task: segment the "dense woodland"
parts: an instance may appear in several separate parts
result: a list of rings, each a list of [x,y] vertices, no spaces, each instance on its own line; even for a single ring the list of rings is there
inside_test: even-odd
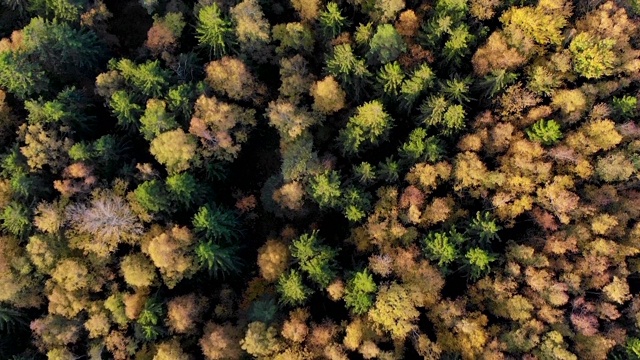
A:
[[[0,0],[0,359],[98,360],[297,359],[512,359],[541,360],[640,359],[640,2],[636,0],[281,0]]]

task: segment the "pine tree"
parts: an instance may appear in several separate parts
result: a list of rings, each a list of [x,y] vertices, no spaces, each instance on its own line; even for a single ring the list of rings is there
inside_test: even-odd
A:
[[[364,144],[375,144],[385,139],[393,124],[393,121],[388,113],[384,109],[382,103],[378,100],[374,100],[366,103],[358,107],[355,115],[350,118],[345,129],[341,130],[339,136],[343,147],[343,151],[348,154],[356,154],[361,151]]]
[[[559,141],[562,137],[562,133],[559,124],[554,120],[547,120],[541,119],[532,125],[531,128],[526,130],[527,135],[531,141],[541,142],[544,145],[551,145]]]
[[[449,239],[446,233],[442,232],[430,232],[423,241],[423,249],[427,258],[433,261],[436,261],[439,267],[446,273],[452,270],[450,266],[456,261],[458,260],[458,250],[455,243]]]
[[[214,58],[220,58],[228,53],[233,40],[233,29],[230,22],[226,19],[216,2],[212,4],[202,7],[199,11],[197,15],[196,36],[201,46],[210,48],[211,54]]]
[[[285,305],[294,306],[302,305],[307,299],[312,292],[302,281],[302,276],[295,270],[290,270],[290,271],[281,275],[277,284],[277,290],[281,297],[280,301]]]
[[[318,204],[322,208],[331,208],[335,207],[339,204],[341,193],[340,184],[341,186],[340,176],[338,172],[334,171],[328,171],[313,177],[309,180],[309,192],[311,196]]]
[[[292,242],[289,248],[291,255],[297,262],[300,269],[306,273],[312,281],[324,288],[337,276],[337,264],[335,260],[337,253],[334,249],[321,243],[318,235],[315,231],[310,234],[304,234]]]
[[[199,208],[193,219],[193,225],[196,231],[197,232],[203,234],[205,238],[209,239],[231,241],[236,240],[241,236],[239,220],[237,216],[230,210],[225,209],[213,204],[208,204]]]
[[[206,268],[211,275],[222,276],[239,273],[242,262],[240,258],[236,254],[236,248],[229,246],[223,246],[215,243],[211,240],[199,242],[195,249],[195,252],[200,268]]]
[[[344,298],[346,305],[354,314],[359,315],[366,313],[373,305],[374,301],[374,295],[377,289],[377,285],[373,279],[372,276],[367,269],[354,273],[354,275],[348,280]]]
[[[338,6],[335,2],[329,2],[326,6],[325,10],[321,11],[319,18],[320,25],[324,33],[325,37],[331,39],[336,37],[341,31],[345,27],[349,25],[348,20],[342,15],[340,10]]]
[[[399,92],[403,83],[405,77],[404,72],[400,67],[399,63],[394,61],[394,62],[386,64],[382,67],[378,73],[377,78],[378,82],[382,88],[383,92],[387,95],[392,96],[396,96]]]

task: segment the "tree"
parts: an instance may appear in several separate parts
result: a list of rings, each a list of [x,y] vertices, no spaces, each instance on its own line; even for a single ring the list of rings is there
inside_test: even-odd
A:
[[[364,144],[376,144],[380,141],[385,139],[392,126],[393,122],[389,114],[385,111],[381,102],[377,100],[366,103],[358,107],[355,115],[350,118],[347,124],[346,128],[342,129],[339,136],[343,147],[343,151],[348,154],[356,154],[361,151]]]
[[[309,278],[323,288],[328,286],[331,281],[337,276],[337,263],[335,259],[337,251],[332,248],[321,243],[315,231],[310,234],[304,234],[292,242],[289,248],[291,255],[297,262],[300,269],[306,273]]]
[[[394,96],[398,95],[400,89],[405,77],[404,72],[401,68],[398,62],[394,62],[385,64],[378,73],[377,79],[383,90],[386,95]]]
[[[354,274],[348,282],[345,291],[344,299],[347,307],[351,309],[354,314],[359,315],[365,314],[373,305],[374,301],[373,296],[377,289],[377,285],[374,281],[371,274],[365,269]]]
[[[267,358],[282,350],[284,345],[281,340],[277,336],[279,331],[273,326],[266,327],[268,326],[261,322],[253,322],[248,325],[245,337],[240,342],[241,348],[254,357],[265,357]]]
[[[613,110],[619,119],[629,119],[634,117],[637,113],[637,106],[638,98],[631,96],[625,95],[621,97],[614,97],[612,101]]]
[[[309,181],[309,192],[311,196],[318,204],[322,208],[334,208],[339,204],[341,193],[340,187],[341,183],[339,173],[335,171],[327,171],[312,177]]]
[[[363,162],[357,165],[354,165],[353,169],[354,175],[360,183],[364,185],[368,185],[372,183],[376,180],[376,170],[374,166],[367,162]]]
[[[206,239],[223,240],[230,242],[238,239],[241,233],[239,227],[239,219],[232,211],[213,204],[208,204],[199,208],[193,219],[193,225],[196,232],[201,233]]]
[[[488,273],[490,269],[489,264],[497,259],[493,254],[491,254],[487,251],[480,248],[471,248],[466,252],[464,259],[464,266],[467,270],[470,277],[473,281],[477,280]]]
[[[160,163],[166,166],[168,172],[171,174],[183,171],[189,168],[194,157],[197,144],[195,138],[190,134],[186,134],[181,128],[163,133],[157,136],[151,143],[150,151]]]
[[[203,336],[199,341],[199,343],[203,353],[207,360],[234,359],[232,360],[240,359],[242,355],[242,350],[240,347],[240,343],[242,340],[241,330],[229,323],[221,325],[212,322],[208,322],[205,327]]]
[[[142,183],[133,191],[134,197],[135,199],[144,210],[154,213],[160,212],[166,210],[169,204],[167,196],[164,188],[160,182],[156,180],[150,180]]]
[[[166,322],[172,333],[189,334],[195,331],[198,323],[202,320],[201,317],[207,305],[206,299],[191,293],[189,294],[173,298],[167,303],[167,315]]]
[[[38,15],[64,22],[77,22],[81,13],[87,6],[87,1],[82,0],[78,1],[68,0],[37,0],[30,2],[27,6],[28,10]]]
[[[281,297],[280,301],[285,305],[294,306],[300,305],[304,303],[312,292],[302,281],[302,276],[295,270],[291,270],[279,276],[277,286],[277,290]]]
[[[179,125],[171,114],[166,111],[166,102],[158,99],[149,99],[147,102],[144,114],[140,119],[140,125],[141,123],[140,131],[146,140],[150,141],[157,137],[161,134],[175,129],[179,127]]]
[[[596,79],[612,74],[616,64],[617,57],[613,50],[616,41],[612,39],[599,39],[586,32],[582,32],[573,38],[569,46],[569,50],[573,57],[573,68],[575,72],[589,79]]]
[[[562,133],[559,124],[554,120],[547,120],[541,119],[531,126],[531,128],[526,130],[527,135],[531,141],[536,141],[541,143],[545,145],[551,145],[555,143],[562,138]]]
[[[288,248],[283,242],[271,239],[258,249],[258,258],[257,262],[259,267],[261,276],[268,281],[276,281],[283,272],[287,269],[289,260],[290,253]]]
[[[357,100],[362,94],[363,89],[367,83],[367,78],[371,75],[364,60],[357,57],[354,53],[350,44],[341,44],[335,46],[327,58],[326,63],[327,72],[335,77],[341,84],[344,89],[351,89]]]
[[[433,136],[427,136],[427,130],[421,127],[417,127],[411,132],[407,141],[402,144],[399,150],[400,156],[407,160],[410,163],[426,161],[433,163],[439,160],[442,156],[444,152],[443,146],[438,138]]]
[[[312,85],[310,90],[314,100],[313,109],[327,115],[337,112],[345,107],[346,94],[342,89],[334,77],[330,75],[319,81],[317,81]]]
[[[438,262],[437,264],[445,273],[451,270],[449,266],[458,260],[458,250],[455,242],[451,241],[446,233],[442,232],[430,232],[423,241],[423,249],[428,259]]]
[[[34,62],[47,72],[48,76],[68,81],[77,76],[82,77],[84,73],[92,71],[100,64],[104,54],[103,45],[93,31],[82,29],[75,29],[65,22],[49,21],[35,16],[22,31],[23,37],[20,48],[29,58],[38,59]]]
[[[203,190],[198,183],[195,177],[190,172],[184,172],[169,176],[165,181],[167,191],[172,201],[179,203],[187,207],[191,206],[198,202],[203,192]]]
[[[222,246],[213,242],[211,239],[207,241],[200,241],[195,249],[196,258],[201,268],[206,268],[211,275],[217,276],[221,275],[224,276],[232,273],[237,274],[242,263],[241,259],[236,254],[236,248],[232,246]]]
[[[109,106],[116,117],[118,121],[118,125],[124,128],[130,128],[137,125],[137,121],[142,111],[142,107],[138,104],[135,103],[134,98],[131,94],[124,90],[116,90],[111,96],[108,102]]]
[[[267,111],[267,115],[269,119],[269,124],[278,130],[282,139],[286,142],[293,140],[302,135],[310,127],[319,122],[317,117],[313,114],[305,109],[294,105],[292,103],[285,101],[279,100],[274,102],[270,102]]]
[[[398,58],[402,52],[406,51],[406,46],[403,39],[394,27],[390,24],[385,24],[381,25],[378,25],[374,34],[369,43],[369,50],[367,53],[367,59],[370,64],[386,64]]]
[[[314,20],[318,17],[319,9],[320,4],[318,0],[291,0],[291,4],[298,13],[300,17],[303,21],[310,21]]]
[[[27,234],[31,227],[30,212],[28,208],[22,204],[17,202],[11,202],[4,208],[0,217],[2,221],[2,228],[6,230],[10,233],[17,236],[23,236]]]
[[[44,92],[49,88],[49,80],[44,71],[38,64],[28,61],[26,54],[22,53],[17,53],[6,51],[0,51],[0,86],[6,88],[8,92],[13,94],[20,99],[24,99],[32,95]]]
[[[201,46],[210,48],[210,55],[216,58],[220,58],[228,53],[232,41],[233,30],[230,22],[226,19],[217,3],[204,6],[199,10],[197,15],[196,36]]]
[[[120,269],[126,283],[135,287],[148,287],[152,285],[156,277],[154,264],[144,255],[139,253],[124,256],[120,264]]]
[[[177,339],[172,339],[172,340],[160,343],[157,347],[157,351],[155,357],[154,355],[153,360],[190,360],[192,357],[181,348],[180,343]]]
[[[170,290],[174,288],[182,279],[191,277],[193,273],[197,270],[194,257],[190,254],[189,248],[194,242],[194,238],[188,228],[175,226],[165,231],[154,237],[150,240],[146,249],[143,249],[149,256],[155,265],[160,271],[164,282]]]
[[[311,53],[313,49],[314,39],[312,31],[305,24],[297,22],[291,22],[293,23],[279,24],[273,27],[273,38],[281,43],[276,49],[276,53],[281,56],[283,56],[291,52],[294,53]]]
[[[475,217],[471,222],[467,230],[467,234],[472,240],[476,244],[486,249],[490,247],[490,244],[494,241],[499,241],[500,239],[497,233],[503,228],[497,224],[490,212],[477,212]]]
[[[219,60],[213,61],[207,64],[205,69],[207,74],[206,81],[212,88],[216,92],[225,95],[234,100],[251,100],[257,102],[254,96],[260,92],[259,85],[255,78],[242,60],[232,57],[226,56]]]
[[[256,123],[254,109],[245,109],[239,106],[223,102],[214,97],[209,98],[203,95],[198,98],[195,107],[195,112],[190,124],[189,132],[199,138],[201,143],[204,147],[204,155],[208,157],[212,156],[218,159],[230,161],[237,157],[242,145],[248,138],[249,132]]]
[[[325,10],[321,11],[319,17],[319,22],[325,36],[331,39],[336,37],[341,32],[342,28],[347,26],[349,22],[341,13],[340,9],[335,2],[329,2],[326,6]]]
[[[162,68],[158,60],[152,61],[148,61],[142,64],[136,64],[128,59],[122,59],[118,60],[112,59],[109,63],[110,69],[119,71],[126,83],[139,93],[147,97],[162,97],[170,79],[170,74],[167,70]]]
[[[368,318],[372,321],[374,325],[391,334],[392,339],[403,340],[417,327],[416,323],[420,314],[414,304],[410,294],[404,286],[394,282],[389,285],[382,286],[378,292],[374,306],[368,311]]]
[[[269,22],[265,18],[264,14],[257,0],[245,0],[230,9],[230,13],[235,24],[235,32],[240,50],[245,58],[249,58],[259,63],[263,63],[269,60],[271,53],[269,43],[271,39]]]
[[[155,56],[159,55],[166,51],[167,52],[173,52],[177,46],[177,42],[185,25],[182,13],[178,12],[170,12],[162,17],[155,15],[153,26],[148,30],[145,45]]]
[[[423,63],[415,70],[411,76],[403,82],[400,90],[401,100],[401,106],[407,113],[411,110],[416,100],[422,95],[424,91],[428,89],[432,86],[435,75],[431,69],[427,64]]]

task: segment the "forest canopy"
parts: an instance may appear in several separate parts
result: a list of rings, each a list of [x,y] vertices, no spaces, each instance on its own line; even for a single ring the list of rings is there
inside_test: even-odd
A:
[[[93,360],[346,359],[640,360],[640,1],[633,0],[0,0],[0,360]]]

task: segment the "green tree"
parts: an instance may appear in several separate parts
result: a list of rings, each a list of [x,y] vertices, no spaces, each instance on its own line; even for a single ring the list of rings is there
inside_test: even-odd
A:
[[[211,240],[201,241],[196,245],[195,252],[198,263],[201,268],[206,268],[211,275],[218,276],[222,276],[239,273],[242,260],[236,255],[237,249],[232,246],[225,246],[215,243]]]
[[[335,46],[326,61],[327,72],[335,77],[341,84],[344,89],[351,89],[356,99],[360,98],[371,74],[367,68],[365,61],[356,56],[350,44],[341,44]]]
[[[424,240],[422,244],[426,257],[430,260],[437,262],[438,266],[446,273],[451,270],[451,265],[458,260],[458,250],[455,242],[451,240],[445,232],[430,232]]]
[[[331,247],[322,244],[316,231],[309,234],[304,234],[293,241],[289,248],[292,256],[297,262],[301,270],[305,272],[310,279],[322,287],[326,287],[337,275],[337,264],[335,258],[338,252]]]
[[[342,192],[340,188],[341,182],[339,172],[332,170],[316,175],[309,180],[309,192],[312,198],[318,203],[321,208],[335,208],[339,203]]]
[[[391,24],[383,24],[377,26],[376,31],[371,39],[369,43],[369,50],[367,53],[367,59],[370,64],[386,64],[398,58],[400,54],[406,51],[406,45],[400,34],[397,31]]]
[[[344,27],[348,26],[349,22],[341,13],[340,9],[335,2],[331,1],[332,2],[327,3],[325,10],[321,11],[319,18],[320,25],[325,36],[330,39],[335,38],[341,32]]]
[[[192,221],[195,231],[202,234],[207,239],[222,240],[231,241],[236,240],[241,236],[239,220],[236,214],[234,214],[231,210],[225,209],[214,204],[208,204],[199,208]]]
[[[168,86],[170,78],[170,74],[168,70],[162,68],[158,60],[152,61],[148,61],[142,64],[136,64],[132,61],[128,59],[122,59],[118,60],[112,59],[109,63],[109,68],[113,70],[118,70],[124,79],[126,83],[132,87],[139,93],[147,97],[161,97]]]
[[[233,30],[231,22],[226,19],[218,5],[214,2],[213,4],[201,7],[197,15],[196,36],[201,46],[209,48],[214,58],[220,58],[229,52],[229,48],[233,40]]]
[[[277,284],[277,290],[281,297],[280,301],[285,305],[294,306],[302,305],[313,291],[303,284],[302,276],[295,270],[291,270],[283,274],[280,277]]]
[[[391,157],[387,157],[384,162],[381,162],[378,166],[380,170],[380,175],[385,181],[389,183],[393,183],[399,180],[400,172],[400,166],[398,162]]]
[[[637,112],[638,104],[637,106],[638,101],[637,97],[626,95],[621,96],[623,97],[614,97],[612,101],[612,106],[615,114],[619,119],[624,120],[630,119],[636,116]]]
[[[345,190],[344,195],[343,203],[342,205],[345,216],[350,222],[358,222],[365,218],[371,206],[371,200],[369,194],[355,187],[350,187]]]
[[[203,192],[195,177],[190,172],[184,172],[168,176],[165,181],[167,190],[170,197],[173,201],[188,207],[196,203],[199,199]]]
[[[354,165],[354,170],[353,168],[354,175],[359,182],[364,185],[369,185],[375,181],[377,176],[375,166],[367,162],[363,162],[357,165]]]
[[[427,90],[433,85],[433,80],[435,79],[435,75],[430,67],[425,62],[417,68],[409,78],[404,81],[400,89],[401,99],[401,108],[406,112],[410,112],[416,100]]]
[[[19,99],[24,99],[32,95],[45,92],[49,87],[49,80],[41,66],[28,60],[28,56],[23,53],[17,53],[6,51],[0,51],[0,86],[6,88],[8,92],[13,94]]]
[[[473,240],[474,243],[484,248],[489,248],[492,242],[501,240],[499,239],[498,232],[503,228],[497,224],[490,212],[477,212],[475,218],[473,218],[467,229],[466,235]]]
[[[465,24],[462,24],[452,29],[451,29],[449,38],[445,43],[443,49],[443,53],[445,60],[453,63],[459,65],[462,61],[464,57],[470,54],[470,47],[475,38],[469,31],[469,27]]]
[[[169,203],[168,197],[162,184],[157,180],[150,180],[142,183],[134,190],[134,196],[138,203],[147,211],[155,213],[167,210]]]
[[[73,28],[69,24],[45,20],[36,16],[22,31],[24,37],[20,49],[45,70],[48,76],[68,81],[73,80],[77,77],[83,77],[98,67],[105,54],[104,46],[93,31]]]
[[[426,161],[433,163],[437,162],[442,156],[444,152],[442,145],[438,138],[433,136],[427,136],[427,130],[421,127],[418,127],[411,132],[407,141],[402,144],[399,150],[400,156],[405,159],[411,164]]]
[[[374,100],[366,103],[360,106],[356,109],[356,114],[349,119],[346,127],[340,131],[339,137],[342,143],[343,151],[348,154],[356,154],[362,150],[364,144],[375,144],[385,139],[393,124],[393,121],[389,114],[384,110],[382,103],[378,100]]]
[[[559,124],[554,120],[546,120],[542,119],[534,123],[528,130],[527,128],[526,133],[530,140],[542,143],[544,145],[552,145],[558,141],[562,138],[562,133]]]
[[[31,226],[30,212],[28,208],[22,204],[17,202],[10,202],[4,209],[0,215],[0,219],[2,220],[2,227],[10,233],[17,236],[21,236],[26,235]]]
[[[365,313],[374,305],[374,295],[377,290],[377,286],[372,276],[367,269],[355,273],[349,280],[346,287],[344,299],[347,307],[355,314],[360,315]]]
[[[470,91],[470,87],[472,83],[472,79],[468,77],[464,78],[457,77],[447,80],[441,84],[441,91],[451,100],[456,102],[460,104],[466,104],[471,100],[468,95]]]
[[[124,90],[119,90],[114,92],[108,102],[112,112],[116,117],[118,121],[118,125],[126,129],[130,129],[137,126],[137,121],[142,112],[142,107],[138,104],[134,102],[134,98],[131,94]]]
[[[140,125],[141,123],[140,131],[146,140],[150,141],[161,134],[179,127],[179,125],[172,114],[166,111],[166,102],[158,99],[149,99],[147,102],[144,114],[140,118]]]
[[[477,280],[489,272],[491,262],[495,261],[496,259],[495,255],[491,254],[487,251],[480,248],[470,248],[466,253],[464,259],[464,268],[466,269],[469,276],[473,281]]]
[[[394,61],[394,62],[385,64],[379,71],[377,77],[378,82],[382,88],[383,92],[388,95],[392,96],[396,96],[399,92],[403,83],[405,76],[404,72],[401,67],[399,63]]]
[[[149,298],[145,303],[136,321],[135,332],[137,337],[144,341],[151,342],[155,341],[161,334],[162,330],[160,323],[161,319],[163,318],[164,310],[160,302],[154,298]]]
[[[44,17],[61,21],[74,22],[79,20],[81,14],[88,4],[88,1],[84,0],[33,0],[28,3],[27,7],[29,11]]]

